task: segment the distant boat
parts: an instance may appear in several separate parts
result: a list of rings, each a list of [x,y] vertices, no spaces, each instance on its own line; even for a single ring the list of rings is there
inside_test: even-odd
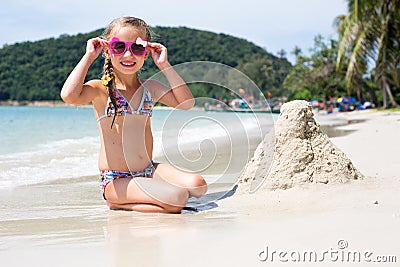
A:
[[[230,112],[249,113],[268,113],[279,114],[281,110],[277,109],[259,108],[241,108],[221,107],[216,107],[208,105],[205,105],[204,108],[205,111],[218,112]]]
[[[279,114],[280,112],[280,110],[263,109],[259,109],[243,108],[230,108],[232,109],[226,109],[221,111],[224,112],[232,112],[249,113],[268,113]]]

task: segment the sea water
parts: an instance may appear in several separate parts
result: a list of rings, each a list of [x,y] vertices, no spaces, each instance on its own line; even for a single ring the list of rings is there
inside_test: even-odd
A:
[[[35,107],[25,106],[21,107],[1,106],[0,111],[1,115],[0,124],[0,189],[88,176],[96,176],[99,172],[97,163],[100,144],[97,126],[92,108],[72,107]],[[188,148],[200,151],[200,156],[211,157],[212,152],[220,143],[231,150],[240,143],[247,142],[251,138],[261,139],[273,126],[274,117],[270,114],[260,114],[216,113],[199,110],[186,111],[163,109],[155,109],[152,115],[152,127],[154,139],[154,157],[158,157],[170,150],[175,150],[179,153]]]

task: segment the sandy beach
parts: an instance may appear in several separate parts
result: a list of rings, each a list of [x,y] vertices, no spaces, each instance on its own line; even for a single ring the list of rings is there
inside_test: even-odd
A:
[[[96,176],[72,181],[66,180],[3,191],[0,197],[1,209],[11,218],[0,225],[0,253],[4,266],[258,266],[274,265],[307,266],[313,265],[324,266],[380,266],[384,260],[387,266],[398,266],[400,259],[400,193],[400,176],[398,171],[400,146],[400,112],[355,111],[350,113],[316,114],[316,121],[324,126],[343,125],[334,129],[338,136],[329,138],[337,147],[347,155],[359,171],[365,175],[365,179],[342,184],[306,184],[285,190],[258,191],[253,194],[237,194],[216,202],[218,206],[198,213],[177,215],[151,214],[108,210],[99,196]],[[210,193],[218,192],[225,188],[223,184],[214,183],[210,187]],[[16,214],[25,219],[12,220]]]

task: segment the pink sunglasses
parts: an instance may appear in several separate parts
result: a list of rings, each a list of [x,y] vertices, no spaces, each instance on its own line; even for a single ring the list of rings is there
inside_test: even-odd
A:
[[[122,41],[115,37],[111,39],[110,45],[110,49],[111,53],[117,55],[121,55],[125,53],[129,46],[130,52],[134,55],[139,56],[143,56],[147,53],[146,52],[147,41],[143,40],[139,36],[135,42],[126,42]]]

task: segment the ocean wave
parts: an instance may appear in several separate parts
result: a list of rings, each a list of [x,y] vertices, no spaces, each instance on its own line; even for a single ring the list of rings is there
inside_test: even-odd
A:
[[[191,147],[199,147],[205,140],[210,141],[214,144],[219,144],[221,143],[234,145],[237,142],[241,142],[245,139],[255,138],[261,140],[269,130],[273,128],[274,123],[272,118],[267,116],[261,118],[256,116],[236,117],[232,120],[221,119],[217,117],[207,117],[197,117],[196,122],[191,123],[190,119],[182,123],[164,123],[163,127],[154,132],[154,140],[155,140],[153,153],[154,157],[162,157],[166,150],[173,147],[178,147],[182,150],[185,150]]]
[[[40,144],[34,150],[0,155],[0,189],[29,185],[52,181],[66,178],[87,176],[92,175],[98,175],[98,170],[97,165],[99,146],[99,142],[97,137],[84,137],[79,139],[67,139]]]

